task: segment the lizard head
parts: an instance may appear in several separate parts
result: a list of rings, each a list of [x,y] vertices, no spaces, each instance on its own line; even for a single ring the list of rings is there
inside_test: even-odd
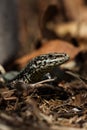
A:
[[[38,68],[42,68],[43,69],[53,67],[60,65],[69,60],[69,58],[68,54],[64,53],[50,53],[42,55],[36,57],[34,60],[34,65]]]

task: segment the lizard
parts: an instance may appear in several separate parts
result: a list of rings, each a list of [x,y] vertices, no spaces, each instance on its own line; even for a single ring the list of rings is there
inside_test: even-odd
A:
[[[11,79],[7,81],[9,83],[15,81],[20,80],[26,83],[34,83],[40,81],[42,76],[49,72],[50,73],[54,67],[56,67],[64,63],[69,60],[69,55],[65,53],[58,53],[54,52],[54,53],[43,54],[36,57],[30,60],[26,67],[20,71],[18,75]]]

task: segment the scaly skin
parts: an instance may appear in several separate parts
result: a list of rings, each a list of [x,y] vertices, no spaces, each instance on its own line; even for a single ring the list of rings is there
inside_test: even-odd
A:
[[[46,54],[38,56],[37,57],[32,59],[28,64],[16,77],[9,81],[10,82],[17,80],[21,80],[25,82],[26,83],[34,83],[38,81],[40,81],[41,77],[45,74],[51,71],[52,71],[53,68],[58,66],[69,60],[69,56],[67,54],[63,53],[48,53],[50,54]]]

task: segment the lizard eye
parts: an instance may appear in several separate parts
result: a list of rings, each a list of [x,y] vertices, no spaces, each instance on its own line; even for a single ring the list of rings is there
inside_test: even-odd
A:
[[[52,58],[53,57],[50,53],[49,56],[49,58]]]

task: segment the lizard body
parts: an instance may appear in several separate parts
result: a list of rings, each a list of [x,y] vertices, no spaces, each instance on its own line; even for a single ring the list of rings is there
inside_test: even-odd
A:
[[[68,61],[69,57],[68,54],[62,53],[47,53],[49,54],[44,54],[36,57],[34,58],[30,61],[29,62],[25,68],[21,71],[20,72],[17,76],[7,82],[11,82],[17,80],[21,80],[25,82],[26,83],[34,83],[40,80],[43,75],[51,71],[53,68],[58,66],[62,64],[67,61]]]

